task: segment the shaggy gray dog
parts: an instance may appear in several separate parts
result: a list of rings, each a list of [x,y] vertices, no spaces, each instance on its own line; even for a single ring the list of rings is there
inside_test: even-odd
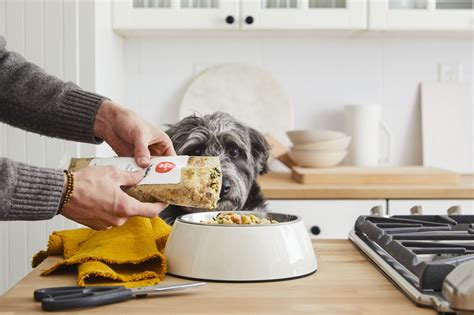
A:
[[[185,118],[174,125],[170,125],[166,132],[170,137],[178,155],[203,156],[219,156],[223,175],[223,179],[219,202],[216,211],[257,210],[265,210],[265,202],[256,179],[258,175],[266,173],[268,169],[267,161],[269,156],[270,147],[263,135],[254,129],[244,125],[227,113],[217,112],[213,114],[201,117],[194,115]],[[159,215],[171,224],[177,216],[187,212],[206,211],[202,209],[186,209],[175,206],[170,206]]]

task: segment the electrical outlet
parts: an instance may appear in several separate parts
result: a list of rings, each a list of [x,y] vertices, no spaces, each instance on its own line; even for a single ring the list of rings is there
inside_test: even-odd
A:
[[[441,82],[446,82],[459,83],[463,81],[463,64],[461,63],[439,63],[438,66],[438,81]]]

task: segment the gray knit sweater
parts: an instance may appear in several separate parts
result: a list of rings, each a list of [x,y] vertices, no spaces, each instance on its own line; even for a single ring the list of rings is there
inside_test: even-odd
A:
[[[39,67],[27,61],[17,53],[6,51],[6,40],[0,36],[0,121],[19,128],[47,136],[82,142],[99,143],[100,139],[95,138],[93,132],[93,126],[96,114],[101,104],[105,98],[99,95],[81,90],[78,86],[71,83],[66,83],[53,76],[47,74]],[[43,168],[28,165],[0,157],[0,220],[40,220],[52,218],[57,212],[63,191],[64,177],[62,170]]]

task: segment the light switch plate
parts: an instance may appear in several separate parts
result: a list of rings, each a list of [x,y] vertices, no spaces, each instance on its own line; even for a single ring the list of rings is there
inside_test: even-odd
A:
[[[453,63],[447,62],[440,62],[438,65],[438,82],[443,83],[441,82],[460,83],[463,81],[463,64],[454,62]]]

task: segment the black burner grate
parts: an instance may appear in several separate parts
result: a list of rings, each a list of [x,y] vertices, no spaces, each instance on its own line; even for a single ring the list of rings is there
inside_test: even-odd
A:
[[[410,216],[394,216],[389,218],[373,216],[360,216],[355,225],[355,231],[362,240],[377,251],[380,256],[393,266],[408,280],[420,289],[440,291],[445,277],[458,265],[469,260],[474,260],[474,215],[445,216],[424,215]],[[394,266],[396,262],[404,267]]]

